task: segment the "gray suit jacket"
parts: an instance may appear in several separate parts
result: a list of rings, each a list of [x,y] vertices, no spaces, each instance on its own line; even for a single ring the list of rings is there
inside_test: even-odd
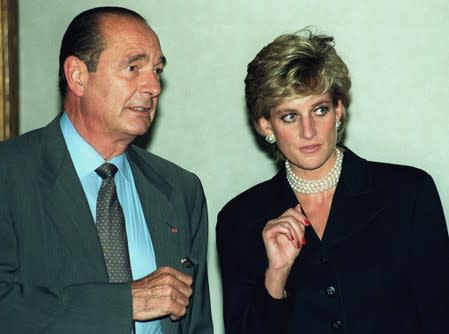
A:
[[[129,283],[108,284],[106,269],[101,248],[92,216],[62,135],[57,118],[45,127],[0,144],[0,331],[7,333],[92,333],[130,334],[132,305]],[[193,292],[187,314],[181,321],[173,322],[168,318],[162,319],[163,334],[188,333],[213,333],[212,328],[206,262],[207,236],[207,212],[205,199],[201,183],[195,175],[163,159],[132,145],[127,153],[152,239],[158,267],[167,265],[193,276]],[[192,266],[185,266],[181,261],[187,257]]]

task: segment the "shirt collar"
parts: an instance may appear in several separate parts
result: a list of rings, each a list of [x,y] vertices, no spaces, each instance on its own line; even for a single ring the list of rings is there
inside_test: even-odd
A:
[[[88,143],[82,138],[73,125],[65,112],[64,112],[60,118],[60,122],[61,130],[78,176],[81,180],[85,178],[97,168],[105,162],[101,155]],[[119,172],[125,179],[129,181],[131,170],[126,158],[126,154],[122,152],[122,154],[113,158],[108,162],[112,163],[118,168]]]

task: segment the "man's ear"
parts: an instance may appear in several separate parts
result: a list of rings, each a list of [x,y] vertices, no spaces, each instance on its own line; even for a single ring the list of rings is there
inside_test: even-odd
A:
[[[76,56],[68,56],[64,62],[64,71],[67,83],[68,89],[73,92],[76,96],[81,97],[84,93],[88,77],[87,73],[88,73],[86,64]]]

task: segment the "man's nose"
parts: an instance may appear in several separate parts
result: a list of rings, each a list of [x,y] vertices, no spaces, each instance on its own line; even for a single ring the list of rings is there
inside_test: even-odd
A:
[[[147,71],[149,72],[143,74],[142,79],[140,90],[142,92],[140,93],[152,95],[150,96],[155,97],[160,96],[161,90],[160,76],[154,71]]]

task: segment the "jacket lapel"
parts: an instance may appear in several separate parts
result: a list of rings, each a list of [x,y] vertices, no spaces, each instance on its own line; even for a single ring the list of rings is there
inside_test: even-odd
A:
[[[323,237],[323,241],[330,247],[338,244],[347,238],[355,234],[374,221],[381,213],[384,207],[384,196],[379,196],[379,187],[375,184],[367,161],[357,156],[347,148],[345,148],[343,167],[339,182],[335,192],[326,228]],[[262,214],[261,221],[266,221],[275,217],[283,212],[288,208],[294,207],[298,202],[286,179],[285,172],[282,168],[279,173],[270,181],[273,188],[273,193],[277,195],[272,203],[271,209],[261,209],[262,212],[268,211],[268,214]],[[309,234],[314,232],[308,231]]]
[[[85,195],[66,146],[59,125],[59,116],[44,129],[44,137],[47,141],[43,154],[44,159],[40,167],[42,171],[37,175],[43,175],[40,181],[45,207],[46,218],[55,225],[66,245],[70,248],[73,258],[82,263],[82,267],[91,268],[93,273],[98,273],[103,277],[107,277],[105,264],[95,226]]]
[[[144,213],[148,226],[156,258],[157,267],[168,265],[179,269],[181,264],[181,259],[177,257],[181,254],[181,241],[179,236],[185,231],[182,231],[183,226],[177,226],[179,219],[176,214],[176,210],[171,201],[172,188],[147,161],[142,159],[133,147],[130,147],[127,153]]]
[[[349,150],[345,149],[344,159],[342,172],[335,194],[323,239],[329,246],[335,245],[356,233],[374,221],[382,211],[384,206],[383,200],[383,196],[379,196],[377,188],[374,183],[372,174],[367,161],[357,156]]]

